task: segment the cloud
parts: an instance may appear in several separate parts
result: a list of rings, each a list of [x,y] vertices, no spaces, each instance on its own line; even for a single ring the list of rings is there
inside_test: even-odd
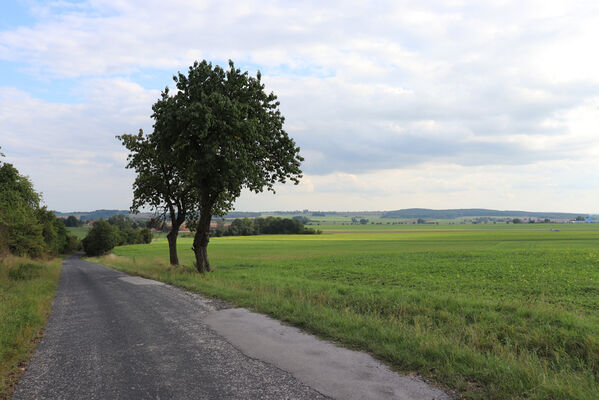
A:
[[[32,97],[16,88],[0,88],[0,126],[2,130],[2,146],[8,161],[13,163],[23,173],[30,175],[37,190],[43,192],[46,203],[51,207],[63,210],[81,209],[83,204],[91,208],[128,208],[131,194],[132,173],[124,169],[126,162],[126,153],[114,136],[123,133],[135,133],[140,128],[151,129],[151,121],[148,115],[148,110],[157,95],[155,91],[147,91],[134,84],[117,79],[105,79],[88,82],[85,102],[81,104],[59,104],[46,102]]]
[[[599,184],[595,178],[596,172],[599,167],[599,161],[543,161],[525,166],[485,166],[469,167],[452,164],[430,163],[411,168],[394,169],[358,174],[335,173],[306,177],[313,191],[308,192],[296,186],[289,185],[279,188],[276,195],[244,193],[236,205],[237,210],[301,210],[305,209],[338,211],[375,210],[390,210],[415,207],[443,209],[448,208],[475,208],[483,206],[490,209],[580,212],[597,212],[596,199],[599,194]]]
[[[351,186],[356,194],[385,198],[385,189],[356,183],[348,177],[377,176],[403,171],[416,177],[432,165],[447,166],[460,178],[469,170],[477,170],[481,196],[488,195],[482,182],[495,181],[506,186],[497,169],[532,171],[537,166],[558,163],[571,166],[572,180],[577,182],[599,153],[598,119],[599,57],[593,50],[599,33],[599,5],[584,1],[455,1],[323,2],[234,1],[158,0],[143,1],[93,0],[76,2],[31,2],[34,24],[0,32],[0,59],[17,64],[36,81],[72,80],[81,101],[75,104],[44,102],[17,88],[0,88],[0,127],[5,151],[19,157],[35,157],[59,164],[65,150],[89,154],[87,158],[68,158],[83,168],[93,168],[82,160],[121,166],[123,154],[112,137],[116,134],[150,128],[150,107],[172,74],[202,57],[221,64],[231,57],[243,69],[261,70],[268,89],[278,94],[288,130],[301,147],[306,160],[304,168],[310,181],[301,194],[332,202],[336,193],[347,193]],[[440,173],[438,178],[429,178],[436,188],[441,180],[460,181]],[[335,184],[319,185],[319,178],[334,177]],[[530,186],[542,188],[549,184],[539,178]],[[433,189],[413,183],[412,188]]]

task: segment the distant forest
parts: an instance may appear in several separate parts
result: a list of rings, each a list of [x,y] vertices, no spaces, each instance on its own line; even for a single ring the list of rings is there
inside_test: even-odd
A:
[[[64,212],[66,213],[59,212],[55,212],[56,216],[63,217],[70,216],[72,215],[84,221],[88,221],[102,219],[107,219],[113,216],[120,214],[127,216],[130,214],[128,210],[110,210],[102,209],[100,210],[80,212],[79,211],[73,212]]]
[[[442,219],[453,219],[465,217],[526,217],[562,219],[572,218],[573,219],[581,215],[585,216],[588,214],[561,213],[553,212],[546,212],[506,211],[483,209],[454,209],[438,210],[418,208],[412,208],[410,209],[403,209],[394,211],[384,212],[381,217],[384,218],[397,218],[414,219],[419,218]]]
[[[130,214],[129,210],[114,210],[100,209],[102,210],[88,211],[64,212],[54,212],[58,217],[74,216],[84,221],[88,221],[102,219],[107,219],[113,216],[118,215],[122,215],[129,216],[135,218],[135,215]],[[248,217],[252,218],[259,217],[263,214],[260,212],[240,212],[234,211],[227,214],[224,218],[241,218]],[[147,214],[149,219],[151,214]],[[142,220],[144,215],[141,215]]]

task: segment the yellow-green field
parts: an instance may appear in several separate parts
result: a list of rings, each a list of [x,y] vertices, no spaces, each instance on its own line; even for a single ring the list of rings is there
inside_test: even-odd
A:
[[[263,312],[351,347],[366,350],[403,372],[415,372],[468,398],[593,399],[599,391],[599,225],[504,224],[489,225],[379,225],[347,226],[331,225],[323,235],[230,237],[211,239],[209,252],[215,271],[202,277],[192,271],[191,238],[179,239],[179,251],[183,267],[168,267],[168,249],[166,241],[114,248],[114,254],[98,261],[125,271],[161,280]]]

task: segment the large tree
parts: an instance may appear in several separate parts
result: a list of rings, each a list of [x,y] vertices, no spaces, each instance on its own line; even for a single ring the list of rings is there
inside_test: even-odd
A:
[[[194,63],[188,70],[187,75],[180,73],[174,77],[177,91],[173,96],[166,89],[154,107],[155,132],[163,146],[170,146],[185,185],[193,188],[191,193],[194,199],[195,212],[189,214],[187,219],[195,231],[193,246],[196,260],[196,267],[199,272],[210,271],[207,249],[212,216],[223,215],[230,210],[244,188],[254,192],[273,191],[275,183],[289,180],[297,184],[301,176],[300,164],[303,159],[299,154],[299,148],[283,128],[284,118],[279,110],[279,103],[274,93],[266,93],[259,71],[255,78],[236,68],[231,60],[227,70],[203,61]]]
[[[153,210],[161,212],[161,217],[168,213],[171,223],[170,231],[167,235],[169,246],[170,262],[173,266],[179,264],[176,245],[179,229],[184,222],[189,211],[193,206],[192,188],[183,178],[177,167],[177,154],[173,153],[169,144],[160,138],[161,133],[156,131],[146,136],[141,129],[137,135],[125,134],[117,137],[130,152],[127,167],[135,170],[137,176],[133,185],[134,195],[131,211],[138,212],[143,206],[148,206]],[[163,101],[168,102],[163,96]]]
[[[41,224],[39,224],[36,213],[40,206],[40,195],[35,191],[31,182],[26,176],[21,175],[14,165],[0,161],[0,238],[3,242],[0,246],[4,252],[7,248],[10,253],[21,256],[41,257],[46,250]]]
[[[29,178],[21,174],[12,164],[3,162],[3,154],[0,152],[0,256],[10,253],[21,256],[41,257],[47,255],[73,251],[78,247],[78,241],[74,236],[69,234],[64,225],[53,212],[40,205],[41,197],[35,190]]]

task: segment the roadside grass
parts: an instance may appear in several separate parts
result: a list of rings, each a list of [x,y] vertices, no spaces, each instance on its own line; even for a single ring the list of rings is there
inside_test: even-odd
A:
[[[60,274],[61,258],[50,261],[41,261],[15,257],[7,257],[0,260],[0,399],[9,399],[14,386],[22,372],[25,364],[31,357],[40,334],[48,318]]]
[[[192,270],[191,239],[179,239],[179,251],[183,266],[168,267],[168,247],[166,241],[114,248],[114,255],[95,260],[124,271],[163,281],[259,311],[350,347],[368,351],[401,372],[416,372],[434,382],[472,399],[594,399],[599,390],[599,230],[562,230],[556,232],[501,228],[490,231],[382,233],[372,232],[326,234],[315,236],[298,235],[213,238],[208,249],[216,271],[201,277]]]

